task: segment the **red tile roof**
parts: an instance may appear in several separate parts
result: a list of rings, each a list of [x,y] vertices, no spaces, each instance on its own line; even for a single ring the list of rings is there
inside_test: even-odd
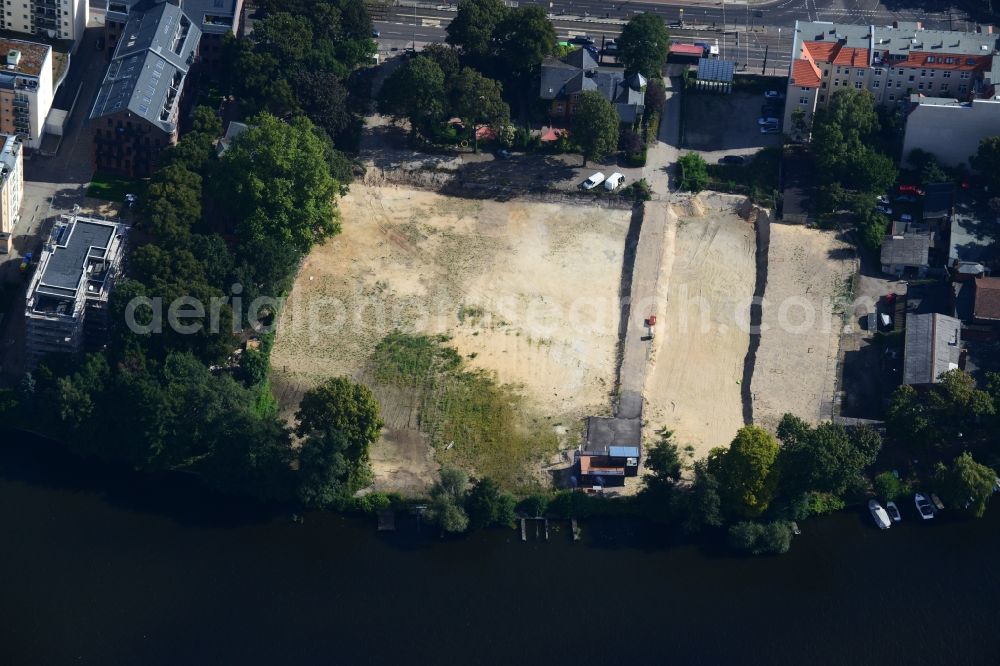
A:
[[[821,76],[819,71],[815,64],[806,59],[794,61],[792,70],[791,83],[796,86],[808,88],[817,88],[820,86]]]
[[[828,42],[806,41],[803,45],[803,58],[807,52],[815,61],[839,65],[844,65],[852,67],[867,67],[869,63],[869,50],[864,48],[844,47],[840,42]]]
[[[974,315],[975,319],[983,319],[1000,320],[1000,278],[991,277],[976,278],[975,285],[975,292]]]
[[[892,67],[942,69],[957,71],[964,71],[985,70],[990,68],[992,64],[992,55],[984,56],[977,56],[935,53],[910,52],[905,60],[892,62],[888,66]],[[928,58],[933,58],[933,62],[928,62]],[[951,63],[946,62],[948,58],[952,59]]]
[[[834,65],[844,65],[858,68],[867,67],[869,63],[869,50],[861,48],[845,47],[840,49],[833,61]]]
[[[814,60],[822,62],[832,62],[841,45],[836,42],[822,42],[808,41],[803,43],[803,52],[808,52]]]

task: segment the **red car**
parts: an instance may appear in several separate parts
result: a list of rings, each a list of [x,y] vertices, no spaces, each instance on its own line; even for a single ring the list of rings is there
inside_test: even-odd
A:
[[[920,196],[924,195],[924,191],[915,185],[899,185],[897,189],[899,193],[908,193]]]

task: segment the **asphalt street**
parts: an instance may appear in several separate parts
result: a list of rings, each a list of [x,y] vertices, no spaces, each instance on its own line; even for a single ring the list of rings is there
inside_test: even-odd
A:
[[[738,4],[715,2],[685,4],[632,2],[610,3],[593,0],[538,2],[548,8],[559,37],[566,40],[581,34],[589,36],[599,42],[617,36],[627,19],[638,13],[654,12],[672,25],[671,34],[678,41],[707,41],[719,44],[722,57],[733,60],[753,71],[780,74],[787,70],[790,58],[791,32],[796,20],[816,20],[860,24],[890,24],[894,21],[922,21],[925,27],[973,31],[975,25],[963,11],[943,4],[932,13],[919,8],[888,7],[876,0],[780,0],[766,4],[753,2]],[[375,24],[381,35],[379,42],[384,51],[405,48],[415,41],[418,45],[444,41],[446,26],[454,16],[457,3],[439,4],[402,0],[402,5],[391,8],[389,14]]]

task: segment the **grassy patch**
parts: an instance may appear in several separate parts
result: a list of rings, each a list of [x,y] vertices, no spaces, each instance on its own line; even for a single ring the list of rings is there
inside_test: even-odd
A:
[[[100,172],[96,172],[93,177],[92,181],[87,190],[87,197],[101,199],[114,202],[123,202],[127,193],[140,195],[145,185],[142,181],[125,178]]]
[[[779,186],[778,179],[781,148],[766,148],[757,153],[749,163],[744,165],[724,164],[708,164],[710,181],[708,189],[747,195],[758,205],[773,208],[775,204],[775,195]]]
[[[492,373],[465,367],[462,359],[453,348],[446,346],[447,338],[392,333],[379,343],[371,360],[371,372],[377,382],[396,386],[416,388],[419,396],[419,428],[429,435],[440,462],[459,466],[478,476],[489,476],[511,491],[531,490],[535,484],[530,468],[541,456],[556,449],[557,437],[548,426],[533,416],[518,387],[500,384]]]

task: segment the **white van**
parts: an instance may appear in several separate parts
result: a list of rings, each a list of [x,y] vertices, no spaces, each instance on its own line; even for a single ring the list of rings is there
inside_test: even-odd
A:
[[[604,181],[604,186],[607,191],[613,191],[620,187],[624,181],[624,175],[618,172],[615,172]]]
[[[604,174],[600,172],[596,172],[584,181],[581,185],[582,188],[586,190],[590,190],[596,187],[600,184],[605,180]]]

